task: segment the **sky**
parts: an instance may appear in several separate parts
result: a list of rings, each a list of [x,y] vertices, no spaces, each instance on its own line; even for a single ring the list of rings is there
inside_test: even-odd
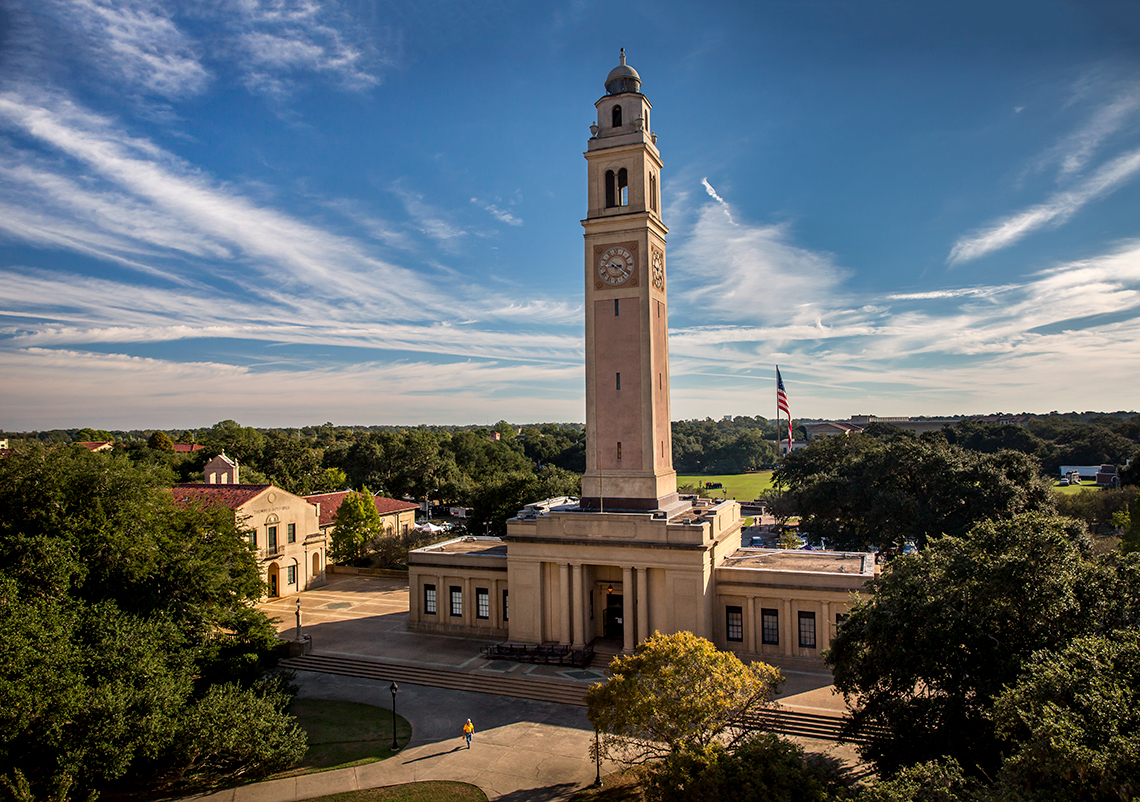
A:
[[[757,1],[688,3],[671,0],[550,2],[325,0],[0,0],[0,428],[189,428],[231,419],[253,426],[584,421],[583,248],[588,127],[621,47],[640,74],[664,164],[661,191],[668,241],[672,418],[775,415],[774,367],[780,365],[795,418],[1136,409],[1140,372],[1140,4],[1130,0]]]

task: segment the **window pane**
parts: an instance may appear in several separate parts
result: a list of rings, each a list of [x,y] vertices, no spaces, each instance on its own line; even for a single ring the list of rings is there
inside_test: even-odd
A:
[[[502,592],[503,596],[503,604],[502,608],[503,612],[503,620],[508,622],[509,618],[509,603],[508,590],[504,589]]]
[[[727,606],[726,612],[727,640],[739,642],[743,640],[743,623],[742,608],[738,606]]]
[[[287,542],[292,543],[296,542],[296,523],[291,523],[287,525]]]
[[[436,588],[434,584],[425,584],[424,589],[424,610],[425,614],[436,614],[437,608]]]
[[[489,591],[486,589],[476,589],[476,617],[479,619],[489,619],[490,615],[489,602]]]
[[[458,617],[463,615],[463,610],[462,589],[457,586],[450,586],[450,615]]]
[[[773,608],[763,608],[761,613],[762,623],[762,636],[761,643],[767,645],[779,645],[779,620],[778,611]]]
[[[815,616],[814,612],[799,612],[798,616],[799,624],[799,646],[802,648],[816,648],[816,639]]]

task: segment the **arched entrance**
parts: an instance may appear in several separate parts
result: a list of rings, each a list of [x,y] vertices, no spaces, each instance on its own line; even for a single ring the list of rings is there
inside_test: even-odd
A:
[[[312,557],[312,579],[316,580],[319,576],[321,571],[321,559],[320,552],[315,552]]]
[[[267,573],[268,597],[275,598],[280,596],[280,568],[275,562],[269,566]]]

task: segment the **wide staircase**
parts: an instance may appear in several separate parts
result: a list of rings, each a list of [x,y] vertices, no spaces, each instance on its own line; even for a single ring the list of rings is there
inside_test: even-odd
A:
[[[458,672],[454,670],[395,664],[371,660],[316,654],[309,654],[280,661],[279,665],[289,669],[440,688],[585,707],[586,684],[519,676],[504,676],[475,672]]]

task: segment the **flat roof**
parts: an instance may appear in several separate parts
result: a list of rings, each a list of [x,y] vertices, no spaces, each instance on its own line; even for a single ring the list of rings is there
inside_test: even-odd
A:
[[[507,556],[507,546],[501,539],[484,537],[466,536],[416,549],[412,553],[423,554],[439,553],[452,554],[464,554],[494,556]]]
[[[863,553],[794,550],[790,549],[762,549],[742,548],[727,557],[720,567],[729,568],[745,568],[775,571],[854,574],[873,573],[874,560],[872,555]]]

